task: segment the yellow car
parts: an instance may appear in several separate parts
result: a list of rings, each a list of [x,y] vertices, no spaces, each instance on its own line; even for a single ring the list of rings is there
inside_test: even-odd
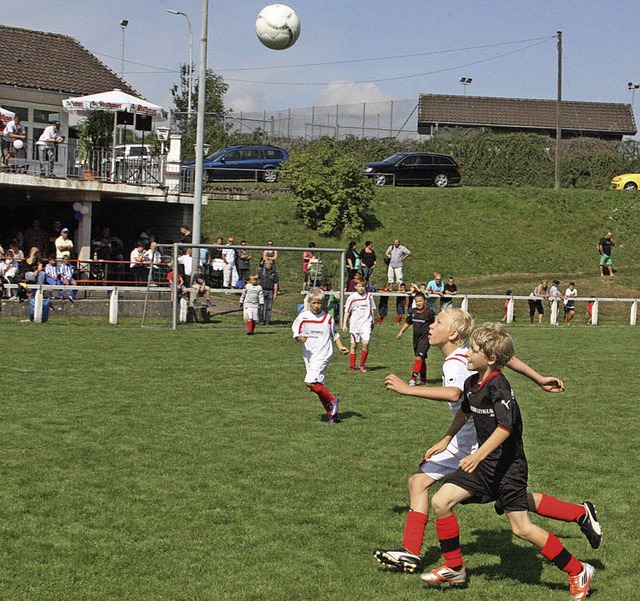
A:
[[[640,187],[640,170],[635,171],[637,172],[632,173],[624,174],[616,176],[611,180],[611,189],[620,190],[638,190]]]

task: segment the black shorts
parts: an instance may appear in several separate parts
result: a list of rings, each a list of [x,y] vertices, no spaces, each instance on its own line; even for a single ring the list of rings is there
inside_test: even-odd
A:
[[[444,482],[453,484],[469,492],[472,496],[463,503],[476,503],[481,504],[496,501],[502,510],[508,512],[529,510],[527,487],[527,465],[525,461],[510,465],[505,473],[501,475],[481,462],[474,472],[470,474],[459,469],[445,479]]]
[[[430,345],[427,337],[419,339],[416,343],[414,340],[414,356],[424,359],[426,358]]]
[[[537,310],[540,315],[544,315],[544,308],[541,299],[534,300],[532,299],[528,299],[530,315],[532,318]]]
[[[575,310],[575,304],[571,303],[568,303],[568,304],[564,306],[564,309],[565,313],[574,312]]]

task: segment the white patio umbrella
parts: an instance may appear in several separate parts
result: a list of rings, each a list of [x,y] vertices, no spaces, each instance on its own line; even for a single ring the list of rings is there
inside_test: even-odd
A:
[[[13,119],[15,117],[15,113],[4,108],[0,107],[0,121],[2,126]]]
[[[114,150],[116,143],[117,121],[117,112],[126,112],[163,120],[167,118],[167,112],[161,107],[145,100],[126,93],[119,89],[85,96],[66,99],[62,101],[63,109],[70,113],[86,114],[95,111],[114,112],[113,144]],[[115,150],[112,159],[112,173],[115,173]]]

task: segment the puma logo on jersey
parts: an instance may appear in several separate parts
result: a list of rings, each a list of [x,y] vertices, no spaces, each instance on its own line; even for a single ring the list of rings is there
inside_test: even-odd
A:
[[[502,404],[508,409],[510,409],[509,404],[512,401],[508,400],[501,400],[501,404]]]

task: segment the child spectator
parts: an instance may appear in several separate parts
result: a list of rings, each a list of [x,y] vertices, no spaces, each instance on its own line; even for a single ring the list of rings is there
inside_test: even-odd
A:
[[[407,515],[401,549],[395,550],[376,549],[373,556],[384,566],[408,572],[416,572],[422,563],[420,557],[429,510],[429,488],[456,470],[460,461],[477,449],[476,431],[469,421],[450,441],[445,451],[431,456],[422,461],[417,472],[409,478],[410,510]],[[473,327],[473,321],[469,313],[453,307],[439,313],[430,328],[430,343],[441,351],[445,358],[442,368],[442,386],[409,387],[401,378],[392,374],[386,377],[385,384],[387,388],[400,394],[448,403],[453,416],[457,413],[463,399],[464,382],[474,373],[467,366],[467,349],[464,345]],[[527,498],[529,510],[553,519],[577,522],[593,548],[600,546],[601,531],[593,505],[589,501],[579,505],[564,502],[540,493],[530,493]],[[530,379],[546,391],[557,393],[565,390],[562,381],[554,377],[544,377],[516,357],[512,357],[508,364],[511,369]]]
[[[413,324],[413,335],[414,361],[412,373],[409,382],[409,386],[426,385],[427,364],[426,363],[427,353],[430,347],[428,335],[430,325],[435,321],[435,314],[431,308],[427,306],[425,294],[419,290],[414,296],[415,307],[411,309],[408,313],[405,323],[397,335],[397,339],[400,339],[405,331]],[[420,375],[420,381],[417,382],[418,375]]]
[[[442,277],[440,273],[434,271],[434,279],[428,282],[426,292],[428,301],[428,305],[432,310],[435,313],[437,309],[436,308],[437,298],[435,298],[431,295],[437,295],[442,299],[444,291],[444,284],[442,281]]]
[[[56,260],[53,255],[49,256],[48,263],[45,267],[45,283],[48,285],[58,285],[60,282],[60,275],[56,264]],[[50,293],[50,298],[54,298],[56,292],[52,290]]]
[[[197,298],[198,295],[205,294],[205,306],[211,306],[210,287],[206,283],[204,278],[202,266],[198,266],[195,273],[192,278],[192,288],[193,288]]]
[[[351,340],[350,351],[350,372],[355,371],[357,346],[360,341],[362,341],[359,370],[366,373],[366,362],[369,351],[369,343],[374,321],[376,307],[373,294],[366,291],[367,282],[360,276],[356,276],[355,291],[346,300],[342,327],[344,332],[349,331]],[[349,322],[349,330],[347,330],[347,322]]]
[[[177,279],[176,286],[178,293],[178,299],[181,299],[186,292],[187,292],[187,288],[184,284],[184,280],[181,274],[178,274]],[[173,299],[174,275],[174,271],[172,270],[167,273],[167,280],[171,287],[171,295],[170,297],[172,301]]]
[[[510,289],[505,292],[505,294],[508,298],[505,299],[503,307],[503,313],[502,322],[506,322],[507,320],[509,303],[511,302],[511,298],[509,298],[513,295],[513,291]],[[513,321],[515,321],[515,307],[514,305],[513,317]]]
[[[255,331],[255,325],[259,318],[260,313],[264,305],[264,295],[263,290],[258,281],[258,275],[251,275],[248,282],[242,292],[239,303],[243,308],[243,317],[247,327],[247,335],[253,335]]]
[[[444,308],[449,308],[453,306],[453,299],[452,297],[457,295],[458,291],[457,286],[453,277],[449,277],[446,284],[444,286],[444,293],[441,299],[440,310]]]
[[[305,384],[310,391],[317,394],[327,414],[329,423],[336,423],[340,422],[339,411],[339,398],[331,393],[324,385],[327,370],[333,351],[333,340],[342,354],[348,354],[348,350],[343,344],[336,329],[334,319],[323,310],[324,295],[321,289],[314,288],[309,291],[307,298],[309,309],[300,312],[292,325],[293,337],[303,344],[303,359],[306,367]]]
[[[565,314],[564,321],[565,325],[569,325],[575,313],[575,299],[578,295],[578,291],[575,287],[575,282],[570,282],[569,287],[566,289],[564,297],[564,310]]]
[[[2,281],[7,284],[12,284],[16,283],[19,266],[15,258],[13,251],[8,250],[0,265],[0,276],[2,277]],[[18,290],[11,287],[9,299],[17,301],[18,299]]]
[[[397,315],[396,324],[400,325],[404,316],[408,298],[406,294],[402,294],[396,297],[396,309]],[[406,293],[406,285],[403,283],[399,284],[398,293]]]
[[[432,504],[436,518],[436,528],[444,561],[442,566],[421,575],[422,580],[432,585],[466,583],[466,573],[459,541],[459,526],[452,509],[461,502],[497,502],[506,515],[513,533],[518,537],[535,545],[543,556],[568,575],[571,593],[574,600],[586,599],[594,573],[594,568],[569,554],[558,538],[532,523],[528,515],[529,501],[526,488],[528,471],[522,436],[523,424],[515,395],[501,370],[513,356],[513,337],[498,324],[484,324],[473,333],[468,354],[468,368],[478,372],[465,382],[462,403],[445,437],[426,451],[428,458],[444,453],[451,442],[471,417],[472,411],[479,448],[460,460],[458,469],[450,475],[434,497]]]
[[[77,281],[73,278],[74,270],[73,266],[69,260],[69,256],[65,255],[62,260],[62,262],[58,267],[58,271],[60,279],[60,282],[66,285],[75,285]],[[75,301],[78,291],[74,289],[73,291],[67,288],[66,293],[68,299],[72,304]],[[62,290],[58,297],[63,298]]]
[[[380,295],[378,303],[378,312],[377,325],[381,325],[388,312],[389,295]],[[380,292],[389,292],[392,290],[387,282],[384,286]]]

